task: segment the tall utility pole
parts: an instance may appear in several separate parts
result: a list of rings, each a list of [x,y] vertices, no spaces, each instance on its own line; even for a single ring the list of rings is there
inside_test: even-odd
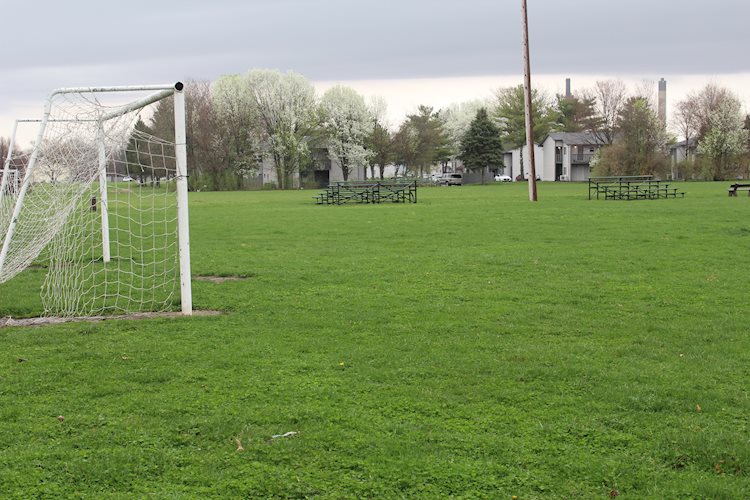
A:
[[[531,88],[530,65],[528,35],[527,0],[522,0],[523,49],[524,65],[524,78],[525,112],[526,136],[528,151],[528,158],[530,167],[528,183],[529,187],[529,197],[530,201],[537,201],[537,193],[535,163],[532,114],[531,103]],[[523,173],[523,164],[521,167]]]

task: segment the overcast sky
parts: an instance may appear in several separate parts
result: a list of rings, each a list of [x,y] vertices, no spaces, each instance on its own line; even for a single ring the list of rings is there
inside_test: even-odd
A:
[[[5,44],[0,70],[0,135],[9,135],[13,119],[40,107],[47,94],[55,87],[173,82],[188,79],[213,79],[223,74],[243,73],[254,67],[297,71],[315,82],[368,82],[358,87],[378,93],[378,81],[383,80],[381,93],[390,101],[419,99],[419,91],[411,99],[399,94],[399,82],[419,80],[431,90],[420,95],[439,97],[441,83],[451,82],[443,93],[471,98],[471,82],[487,85],[485,92],[521,78],[520,1],[514,0],[207,0],[160,1],[130,0],[118,2],[79,0],[54,1],[0,0]],[[749,35],[750,0],[630,0],[626,2],[601,0],[529,0],[532,70],[540,82],[549,81],[549,75],[572,76],[575,81],[587,81],[594,75],[656,80],[660,77],[680,81],[695,75],[726,85],[741,94],[750,74]],[[466,81],[463,93],[456,91]]]

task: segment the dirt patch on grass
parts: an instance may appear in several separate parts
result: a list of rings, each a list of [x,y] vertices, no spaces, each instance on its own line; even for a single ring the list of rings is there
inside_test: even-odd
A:
[[[193,279],[198,281],[202,281],[220,284],[225,282],[232,281],[243,281],[249,279],[249,277],[241,276],[215,276],[207,275],[205,276],[194,276]]]
[[[90,323],[111,320],[138,320],[156,318],[173,318],[184,317],[183,313],[170,311],[171,312],[145,312],[125,314],[113,315],[70,317],[42,317],[15,319],[11,317],[0,318],[0,328],[8,327],[29,326],[40,326],[51,325],[74,322],[86,322]],[[192,313],[193,316],[213,316],[223,314],[221,311],[207,310],[197,310]]]

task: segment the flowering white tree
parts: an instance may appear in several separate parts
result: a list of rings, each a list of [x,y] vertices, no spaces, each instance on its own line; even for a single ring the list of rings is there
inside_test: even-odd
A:
[[[458,155],[461,148],[461,142],[469,129],[479,110],[483,108],[490,109],[492,103],[486,99],[484,100],[475,100],[458,103],[454,103],[440,111],[440,115],[444,122],[444,126],[448,137],[451,154],[451,159],[455,159]]]
[[[354,90],[348,87],[340,86],[335,86],[325,92],[321,100],[321,112],[323,119],[323,126],[326,136],[329,156],[341,165],[344,180],[348,180],[349,175],[354,168],[366,166],[372,152],[366,149],[365,144],[373,130],[375,118],[366,104],[364,98]]]
[[[744,120],[739,99],[735,96],[730,94],[720,101],[715,109],[708,118],[709,130],[698,143],[698,153],[710,160],[712,170],[711,174],[714,180],[723,180],[730,171],[732,164],[744,150],[745,144]]]
[[[258,166],[257,157],[260,148],[257,130],[257,118],[250,88],[240,75],[228,75],[221,77],[211,85],[210,92],[211,100],[216,118],[216,128],[215,133],[218,137],[217,149],[221,149],[226,167],[236,176],[238,188],[242,188],[244,176],[256,172]]]
[[[256,118],[256,125],[261,141],[265,143],[267,152],[273,159],[280,188],[284,189],[291,186],[292,177],[310,158],[307,143],[316,124],[316,102],[314,86],[301,75],[291,72],[284,74],[275,70],[252,70],[245,77],[250,96],[250,103]]]

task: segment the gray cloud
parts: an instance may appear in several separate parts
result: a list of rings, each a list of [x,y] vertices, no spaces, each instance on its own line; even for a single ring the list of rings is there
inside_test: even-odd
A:
[[[261,67],[295,71],[312,80],[402,79],[407,78],[521,74],[520,43],[520,2],[513,0],[211,0],[101,2],[90,0],[39,3],[22,0],[0,0],[5,20],[4,39],[11,42],[0,64],[0,114],[9,116],[27,103],[40,103],[51,89],[65,86],[130,84],[174,81],[178,79],[208,79]],[[532,68],[536,74],[672,75],[750,72],[746,20],[750,18],[750,3],[745,0],[716,0],[708,4],[691,0],[631,0],[625,3],[595,0],[529,0]]]
[[[140,0],[112,3],[76,0],[41,8],[33,2],[14,1],[6,11],[15,19],[36,19],[32,29],[24,22],[13,24],[3,38],[15,41],[15,50],[3,61],[3,72],[40,67],[122,65],[131,69],[135,80],[171,75],[212,78],[219,74],[242,72],[254,66],[293,69],[313,79],[399,78],[518,73],[520,66],[520,3],[516,1],[462,0],[359,0],[288,0],[148,2]],[[750,18],[750,2],[719,0],[710,4],[680,0],[612,2],[585,0],[529,0],[532,59],[535,72],[705,73],[747,71],[750,65],[744,53],[749,42],[745,21]]]

